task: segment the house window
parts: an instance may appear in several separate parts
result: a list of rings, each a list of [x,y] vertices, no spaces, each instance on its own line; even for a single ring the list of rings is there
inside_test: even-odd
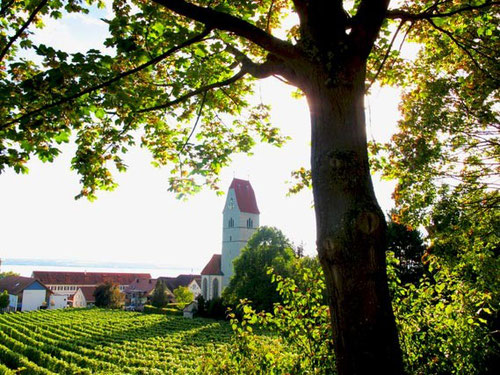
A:
[[[247,228],[253,228],[253,221],[250,217],[247,221]]]
[[[232,239],[232,236],[230,236],[229,240],[231,243]]]
[[[218,298],[219,296],[219,284],[218,279],[214,279],[212,285],[213,290],[212,293],[212,298]]]
[[[202,293],[204,298],[207,299],[208,299],[208,294],[207,279],[203,279],[203,283],[202,281],[203,287],[203,293]]]
[[[228,225],[229,227],[230,228],[234,227],[234,220],[235,219],[231,218],[230,217]]]

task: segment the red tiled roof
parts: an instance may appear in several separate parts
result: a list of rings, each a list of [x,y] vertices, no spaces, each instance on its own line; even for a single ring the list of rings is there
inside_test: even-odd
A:
[[[95,303],[94,290],[95,292],[96,287],[80,287],[87,303]]]
[[[200,275],[188,274],[181,274],[176,277],[160,277],[157,279],[163,281],[168,288],[172,291],[176,289],[180,286],[184,286],[186,287],[194,280],[199,284],[201,284],[201,277]]]
[[[219,254],[214,254],[210,260],[204,268],[201,273],[201,275],[223,275],[221,271],[221,255]]]
[[[241,212],[251,213],[256,214],[260,213],[258,209],[254,191],[249,181],[234,178],[229,188],[230,189],[234,189],[238,206]]]
[[[0,279],[0,294],[5,290],[12,295],[16,295],[23,291],[26,288],[32,284],[37,281],[45,288],[48,289],[43,283],[38,280],[34,278],[19,276],[7,276],[7,277]]]
[[[140,292],[150,293],[156,286],[157,282],[157,279],[150,279],[138,278],[132,282],[125,290],[124,293]]]
[[[139,278],[151,279],[151,275],[146,273],[114,273],[92,272],[76,272],[54,271],[33,271],[33,277],[48,285],[97,285],[108,281],[122,285],[128,285],[136,279]]]

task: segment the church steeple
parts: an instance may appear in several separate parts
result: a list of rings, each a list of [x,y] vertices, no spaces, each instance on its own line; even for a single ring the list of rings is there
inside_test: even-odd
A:
[[[229,188],[225,205],[223,212],[223,237],[221,266],[223,275],[223,287],[227,286],[233,273],[233,260],[239,255],[241,250],[259,225],[259,213],[254,191],[249,181],[234,178]]]
[[[227,286],[233,274],[233,260],[240,255],[241,250],[259,226],[259,213],[254,191],[249,181],[234,178],[229,188],[223,211],[223,224],[222,255],[214,254],[201,273],[202,283],[202,294],[205,299],[209,300],[220,297],[223,288]]]

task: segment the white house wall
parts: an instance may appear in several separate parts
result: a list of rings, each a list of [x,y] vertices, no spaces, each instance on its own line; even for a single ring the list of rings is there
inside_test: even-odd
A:
[[[15,312],[17,309],[18,301],[18,297],[17,295],[13,295],[9,294],[9,307],[12,311],[12,308]]]
[[[49,299],[49,302],[48,309],[57,309],[66,308],[68,304],[67,297],[66,295],[60,295],[52,294]]]
[[[21,311],[30,311],[39,309],[44,303],[46,299],[46,293],[47,293],[45,289],[41,290],[24,290],[22,300],[22,307]]]
[[[47,287],[52,291],[57,293],[58,294],[69,296],[74,294],[79,288],[84,287],[95,287],[99,284],[65,284],[67,285],[62,284],[58,284],[56,285],[52,284],[48,284]],[[119,285],[119,289],[123,292],[128,286],[129,285]]]
[[[189,290],[193,293],[193,297],[195,298],[199,296],[201,293],[201,289],[198,284],[194,279],[188,286]]]
[[[81,289],[78,289],[76,293],[74,294],[73,299],[73,307],[78,308],[87,307],[87,303],[84,295]]]

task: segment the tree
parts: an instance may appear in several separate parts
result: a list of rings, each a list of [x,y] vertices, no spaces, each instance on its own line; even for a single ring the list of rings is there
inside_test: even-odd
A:
[[[94,292],[95,302],[95,306],[105,308],[117,309],[122,307],[124,302],[124,295],[120,290],[118,285],[114,283],[110,282],[106,282],[97,286]]]
[[[82,189],[80,195],[93,199],[97,189],[111,189],[116,186],[109,168],[112,163],[119,171],[127,169],[121,155],[134,143],[133,132],[142,128],[142,144],[151,150],[157,165],[172,164],[171,189],[180,194],[196,191],[205,184],[216,188],[218,171],[229,163],[231,152],[249,152],[256,137],[278,145],[284,140],[267,121],[267,108],[242,99],[253,90],[253,80],[274,76],[299,89],[307,98],[311,115],[311,176],[317,227],[317,248],[330,298],[337,365],[339,374],[377,372],[388,374],[402,373],[401,356],[387,284],[385,257],[386,243],[386,223],[373,192],[368,160],[363,97],[374,81],[384,84],[407,83],[417,100],[405,100],[402,110],[407,123],[431,118],[441,97],[449,101],[441,104],[452,107],[451,101],[463,102],[463,111],[446,111],[455,119],[466,119],[469,109],[487,108],[480,123],[490,123],[498,75],[496,12],[496,0],[402,0],[399,9],[389,9],[389,0],[321,1],[303,0],[282,1],[270,0],[255,1],[113,0],[114,19],[108,20],[111,35],[105,43],[117,53],[112,57],[95,50],[74,56],[34,42],[27,31],[31,23],[42,28],[41,16],[62,17],[62,1],[3,2],[0,11],[2,26],[0,56],[0,168],[11,167],[20,172],[27,172],[25,162],[33,155],[50,162],[59,152],[56,144],[68,141],[71,133],[76,133],[77,150],[72,167],[81,175]],[[413,137],[417,158],[433,155],[440,149],[427,147],[440,139],[438,130]],[[397,39],[417,41],[422,46],[415,62],[406,62],[393,47]],[[284,40],[272,35],[281,25],[284,14],[294,12],[299,22],[286,31]],[[76,0],[64,3],[65,12],[86,12],[85,8]],[[18,53],[24,49],[37,53],[38,64]],[[458,131],[467,130],[472,121],[464,121]],[[430,88],[440,88],[436,97],[430,98]],[[225,122],[230,116],[240,116],[229,125]],[[448,122],[440,120],[435,128],[444,128]]]
[[[151,300],[152,305],[158,308],[162,308],[168,305],[169,299],[167,289],[163,281],[159,280],[158,280],[152,295]]]
[[[183,307],[193,301],[194,297],[192,292],[190,291],[188,287],[182,286],[180,286],[174,290],[173,293],[174,294],[176,303],[178,303],[180,307]]]
[[[282,301],[280,296],[271,280],[272,276],[265,271],[269,268],[273,268],[276,273],[284,277],[288,277],[292,275],[295,256],[291,243],[281,231],[275,228],[263,226],[258,228],[242,250],[240,256],[233,261],[234,273],[227,288],[224,291],[223,297],[231,304],[235,305],[238,304],[240,299],[246,299],[250,300],[253,307],[258,310],[262,310],[271,311],[274,303]]]
[[[10,300],[8,292],[5,289],[0,295],[0,310],[5,308],[9,306]]]
[[[388,223],[388,251],[392,251],[399,262],[397,267],[402,283],[413,282],[413,283],[417,282],[424,272],[424,265],[422,259],[424,255],[426,248],[419,232],[411,229],[404,225],[392,221]]]
[[[4,272],[1,272],[0,275],[0,279],[10,276],[20,276],[20,274],[18,273],[16,273],[12,271],[8,271]]]

